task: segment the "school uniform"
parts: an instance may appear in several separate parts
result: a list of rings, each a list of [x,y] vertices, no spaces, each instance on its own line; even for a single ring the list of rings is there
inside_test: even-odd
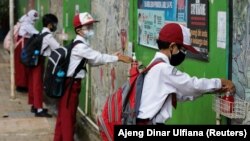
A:
[[[87,72],[83,69],[77,74],[71,88],[67,87],[70,80],[76,68],[83,58],[87,58],[87,63],[91,66],[97,66],[109,63],[117,62],[118,61],[118,57],[113,55],[103,54],[91,48],[88,42],[82,37],[78,35],[77,35],[74,41],[75,41],[79,40],[83,42],[76,45],[72,50],[69,67],[68,69],[67,76],[68,77],[65,88],[66,87],[67,88],[64,93],[63,97],[59,100],[58,107],[58,113],[55,131],[54,141],[73,141],[74,129],[76,118],[76,113],[78,104],[80,89],[81,91],[81,79],[85,78]]]
[[[30,74],[29,81],[29,94],[28,103],[33,106],[37,109],[39,108],[43,108],[43,78],[44,64],[45,56],[49,56],[52,50],[60,47],[60,44],[56,41],[51,32],[48,28],[44,27],[41,33],[48,32],[49,32],[43,39],[42,45],[40,53],[41,54],[39,58],[38,64],[36,67],[32,68],[29,69],[29,76]]]
[[[27,42],[28,38],[23,38],[22,36],[18,36],[17,39],[17,41],[22,40],[24,40],[18,44],[14,51],[14,60],[15,72],[14,70],[15,74],[14,76],[15,80],[15,84],[16,88],[20,90],[28,88],[28,69],[22,64],[20,59],[21,55],[22,47],[23,49],[23,44],[25,44]]]
[[[31,19],[31,18],[27,16],[22,16],[24,17],[20,18],[20,23],[21,25],[18,33],[17,42],[20,40],[24,40],[21,42],[19,42],[19,43],[15,49],[14,54],[15,75],[15,86],[18,88],[28,88],[28,79],[29,73],[27,68],[22,64],[20,59],[21,55],[21,51],[24,45],[27,41],[33,34],[37,34],[39,33],[35,28],[33,24],[34,23]]]
[[[139,115],[136,117],[142,121],[147,119],[153,122],[153,124],[160,123],[164,123],[168,119],[172,117],[172,111],[173,97],[177,96],[176,97],[178,101],[194,100],[196,98],[207,92],[212,92],[221,88],[221,80],[216,78],[209,79],[205,78],[190,77],[187,73],[184,73],[178,70],[173,66],[171,65],[167,56],[160,52],[157,52],[154,57],[152,63],[155,59],[160,58],[165,62],[157,65],[150,69],[145,78],[144,81],[141,99],[141,104],[139,110]]]

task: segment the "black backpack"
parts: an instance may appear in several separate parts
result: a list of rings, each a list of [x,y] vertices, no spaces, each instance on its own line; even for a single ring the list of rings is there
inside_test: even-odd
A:
[[[45,33],[38,34],[34,34],[29,38],[27,42],[22,49],[21,54],[21,60],[22,64],[23,64],[28,67],[33,67],[37,66],[39,59],[41,49],[42,45],[43,38],[48,34],[50,33],[48,32],[43,32]]]
[[[52,51],[50,56],[48,58],[47,66],[45,71],[44,82],[44,88],[46,95],[52,98],[58,98],[62,97],[65,89],[65,82],[68,68],[70,61],[71,51],[75,45],[76,46],[78,43],[82,43],[84,42],[78,40],[74,42],[72,41],[68,46],[67,44],[66,48],[62,47],[56,49]],[[84,57],[84,60],[83,58],[73,74],[72,79],[67,87],[71,87],[71,86],[76,75],[81,69],[86,69],[86,67],[85,66],[87,61]]]

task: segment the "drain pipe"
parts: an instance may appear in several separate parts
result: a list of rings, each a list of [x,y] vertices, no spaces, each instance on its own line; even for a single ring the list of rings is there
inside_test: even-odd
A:
[[[82,111],[80,107],[78,107],[78,110],[81,115],[94,127],[98,132],[99,130],[99,128],[95,122],[91,119]]]
[[[14,38],[11,38],[10,53],[10,78],[11,82],[10,91],[10,93],[11,91],[10,96],[13,101],[16,97],[15,92],[14,90],[15,88],[14,82],[15,84],[14,75],[14,66],[15,68],[14,63]],[[10,29],[11,37],[14,37],[13,33],[14,29],[14,0],[10,0],[9,3],[9,15]]]
[[[221,123],[221,118],[220,113],[216,112],[216,125],[220,125]]]
[[[96,123],[85,114],[86,113],[88,113],[88,104],[89,88],[89,82],[90,76],[90,71],[88,71],[89,73],[87,73],[85,80],[86,80],[86,84],[85,97],[85,108],[83,113],[83,111],[78,105],[78,112],[92,125],[98,132],[99,128]],[[87,65],[88,70],[90,70],[90,67]]]
[[[87,65],[88,71],[88,72],[85,79],[86,81],[86,83],[85,88],[86,86],[85,95],[85,108],[84,112],[87,113],[88,113],[88,103],[89,89],[89,85],[90,73],[90,69],[89,65]]]

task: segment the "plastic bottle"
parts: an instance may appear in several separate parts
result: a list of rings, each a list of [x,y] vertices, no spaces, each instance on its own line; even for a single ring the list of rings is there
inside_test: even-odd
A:
[[[38,63],[40,52],[39,50],[35,50],[34,53],[34,55],[32,56],[35,67]]]
[[[135,54],[133,51],[132,55],[132,59],[133,59],[130,70],[130,76],[134,76],[139,73],[138,66],[138,60],[137,62]]]
[[[65,72],[61,70],[60,69],[57,73],[57,77],[64,77],[65,76]]]
[[[58,87],[57,86],[60,87],[61,82],[65,79],[63,77],[65,76],[65,72],[61,70],[59,70],[56,74],[56,79],[55,79],[57,83],[58,84],[54,87]],[[59,85],[60,86],[58,86],[58,85]]]
[[[133,60],[131,66],[132,64],[131,68],[138,68],[138,61],[136,60],[136,56],[134,52],[132,54],[132,58]]]
[[[133,61],[136,61],[136,56],[134,51],[132,54],[132,57]]]
[[[65,83],[63,83],[65,79],[64,78],[66,74],[63,70],[59,70],[56,74],[56,80],[55,78],[56,84],[55,82],[53,86],[55,90],[55,91],[54,95],[59,96],[57,97],[61,96],[63,90],[64,84]]]
[[[224,104],[221,106],[225,106],[223,107],[224,111],[222,112],[228,113],[232,113],[233,112],[234,102],[234,97],[231,93],[230,95],[230,92],[228,92],[221,98],[224,100]]]

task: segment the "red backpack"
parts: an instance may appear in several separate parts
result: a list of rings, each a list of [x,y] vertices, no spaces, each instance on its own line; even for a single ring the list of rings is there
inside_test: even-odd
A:
[[[144,78],[147,72],[154,66],[159,63],[163,62],[163,60],[158,60],[158,59],[155,61],[141,72],[139,72],[137,63],[135,62],[134,61],[130,70],[130,77],[128,81],[114,93],[113,94],[108,96],[107,98],[101,114],[97,119],[97,123],[99,127],[100,135],[103,141],[113,141],[114,139],[114,126],[117,125],[136,125],[136,117],[137,117],[140,104],[140,102]]]

